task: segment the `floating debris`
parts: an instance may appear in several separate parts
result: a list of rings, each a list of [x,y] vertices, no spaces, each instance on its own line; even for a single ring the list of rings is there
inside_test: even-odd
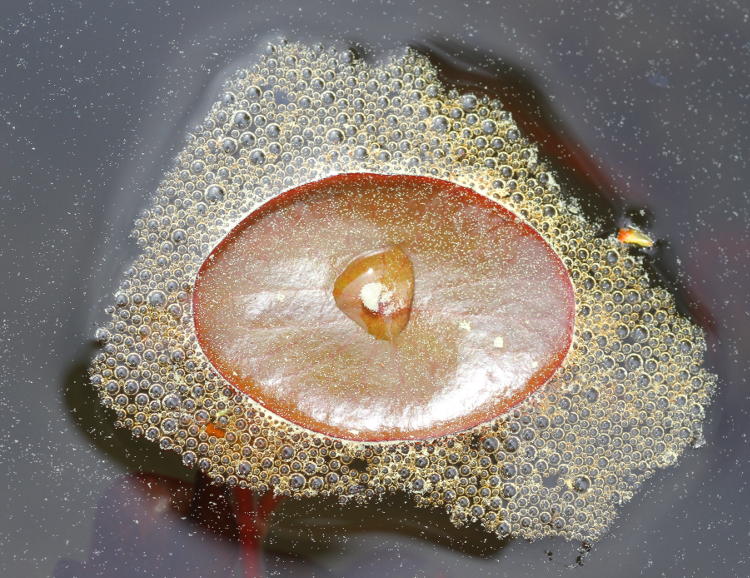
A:
[[[617,236],[617,240],[622,243],[636,245],[642,247],[651,247],[654,245],[654,241],[647,235],[638,229],[632,228],[619,228]]]

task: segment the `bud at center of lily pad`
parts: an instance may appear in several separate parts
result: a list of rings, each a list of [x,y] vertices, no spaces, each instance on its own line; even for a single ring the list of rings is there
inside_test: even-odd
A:
[[[375,338],[383,340],[393,340],[405,329],[409,320],[414,290],[414,276],[412,264],[407,255],[398,247],[391,247],[386,249],[366,253],[354,259],[336,280],[333,293],[337,305],[341,311]]]

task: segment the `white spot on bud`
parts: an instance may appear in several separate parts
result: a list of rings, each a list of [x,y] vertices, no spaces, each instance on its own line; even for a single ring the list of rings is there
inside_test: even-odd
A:
[[[360,299],[365,308],[374,313],[378,313],[386,315],[390,315],[402,307],[402,303],[393,301],[394,292],[380,282],[372,282],[364,285],[360,291]]]

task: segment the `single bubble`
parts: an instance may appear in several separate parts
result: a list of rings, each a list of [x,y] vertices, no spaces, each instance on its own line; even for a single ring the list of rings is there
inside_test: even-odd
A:
[[[573,480],[572,486],[575,491],[581,493],[588,491],[591,487],[591,483],[590,479],[586,476],[579,476]]]
[[[223,200],[224,196],[224,190],[221,186],[217,185],[211,185],[206,188],[205,195],[206,200],[210,202],[215,203]]]
[[[241,129],[246,128],[250,125],[251,119],[250,114],[246,111],[239,111],[234,114],[233,121],[236,127]]]
[[[472,94],[466,94],[460,97],[460,103],[463,110],[468,111],[472,111],[476,109],[478,102],[477,97]]]
[[[164,292],[159,290],[156,290],[149,293],[148,298],[148,304],[153,307],[162,307],[166,304],[167,300],[166,296]]]
[[[252,163],[258,165],[264,164],[266,159],[265,153],[260,149],[255,149],[250,152],[249,157]]]
[[[432,124],[433,129],[440,133],[444,133],[448,130],[450,125],[449,121],[446,117],[441,115],[434,118]]]
[[[327,133],[327,138],[328,142],[333,143],[341,143],[344,139],[344,134],[341,130],[337,129],[330,129]]]
[[[233,154],[237,151],[238,147],[237,141],[231,137],[227,137],[221,140],[221,147],[222,151],[228,154]]]

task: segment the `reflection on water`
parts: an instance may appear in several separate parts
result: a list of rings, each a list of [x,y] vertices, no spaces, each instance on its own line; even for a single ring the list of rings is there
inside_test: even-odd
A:
[[[373,508],[349,508],[346,512],[330,501],[313,506],[296,501],[283,503],[267,516],[268,534],[261,528],[263,520],[238,508],[239,501],[224,488],[211,485],[205,477],[199,475],[194,485],[165,476],[132,473],[116,480],[101,498],[98,504],[88,558],[84,560],[60,559],[56,566],[53,578],[89,578],[106,575],[114,578],[140,576],[180,576],[184,578],[211,576],[256,576],[260,575],[319,576],[412,576],[420,572],[433,576],[442,576],[442,563],[413,545],[414,537],[483,558],[495,555],[500,545],[479,530],[463,532],[460,541],[451,541],[444,516],[419,513],[419,523],[409,519],[409,514],[417,515],[406,502],[393,497]],[[374,544],[348,552],[347,543],[365,532],[372,537],[387,536],[380,548]],[[365,528],[361,518],[373,520]]]
[[[82,561],[64,559],[59,561],[53,574],[54,578],[87,578],[96,576],[127,577],[146,575],[195,577],[220,575],[233,576],[238,554],[236,525],[225,492],[218,488],[206,485],[193,488],[189,485],[169,477],[141,474],[125,475],[115,482],[101,498],[97,507],[89,557]]]

